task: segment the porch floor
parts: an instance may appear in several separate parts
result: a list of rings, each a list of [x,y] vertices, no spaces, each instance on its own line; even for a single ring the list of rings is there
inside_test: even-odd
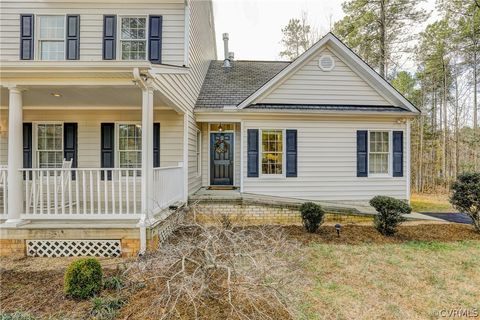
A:
[[[189,197],[189,203],[200,201],[224,201],[241,202],[245,204],[281,205],[291,205],[295,206],[300,205],[307,200],[299,199],[247,193],[242,193],[239,189],[231,190],[210,190],[205,187],[203,187]],[[376,215],[376,210],[367,203],[369,202],[352,201],[313,201],[320,205],[328,212],[349,214]],[[442,221],[441,219],[414,212],[404,216],[410,220],[421,220]]]

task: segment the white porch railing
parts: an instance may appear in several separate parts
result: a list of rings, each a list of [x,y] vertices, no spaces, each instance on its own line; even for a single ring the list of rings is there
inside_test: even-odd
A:
[[[8,171],[6,166],[0,165],[0,219],[6,219],[8,210],[7,205],[7,183]]]
[[[21,169],[24,175],[24,187],[22,219],[138,219],[141,215],[141,169],[126,169],[114,168],[110,169],[92,168],[64,168]],[[184,199],[183,164],[177,166],[158,168],[153,168],[153,204],[152,213],[155,214],[171,205]],[[0,177],[4,176],[5,180],[0,181],[0,192],[4,194],[4,207],[0,207],[6,218],[6,170],[0,170]],[[5,188],[1,189],[3,181]]]
[[[153,171],[153,193],[154,207],[153,209],[154,213],[158,212],[177,202],[182,201],[184,196],[183,166],[180,162],[179,166],[154,168]]]
[[[95,168],[91,169],[77,168],[57,168],[53,169],[21,169],[25,173],[24,188],[24,212],[21,219],[135,219],[140,217],[141,209],[141,169],[123,169],[118,168],[106,169]]]

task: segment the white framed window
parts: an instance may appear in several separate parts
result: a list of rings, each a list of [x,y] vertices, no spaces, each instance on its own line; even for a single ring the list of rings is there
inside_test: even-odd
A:
[[[369,131],[368,156],[369,176],[386,176],[390,174],[391,142],[390,131]]]
[[[283,175],[284,169],[284,130],[278,129],[270,129],[266,130],[261,130],[261,143],[260,145],[261,150],[260,160],[261,158],[260,165],[261,175],[278,176]]]
[[[197,129],[196,136],[196,170],[197,176],[200,176],[201,174],[201,160],[202,138],[201,131]]]
[[[118,126],[118,168],[141,168],[142,162],[142,130],[140,124],[128,123],[119,123]]]
[[[38,58],[41,60],[65,60],[65,31],[66,17],[63,15],[42,15],[37,17],[38,53],[39,51]]]
[[[40,123],[36,125],[36,148],[37,154],[36,156],[38,168],[61,168],[63,163],[63,124],[57,123]]]
[[[147,56],[147,18],[143,16],[124,16],[120,18],[120,47],[120,56],[122,60],[146,60]]]

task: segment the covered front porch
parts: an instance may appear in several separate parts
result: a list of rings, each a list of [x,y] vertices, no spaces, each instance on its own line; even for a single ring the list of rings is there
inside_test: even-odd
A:
[[[158,215],[173,205],[178,205],[186,201],[186,171],[184,145],[185,113],[160,92],[153,81],[143,78],[134,83],[130,77],[128,82],[98,85],[77,84],[67,85],[35,85],[31,84],[15,85],[2,88],[2,98],[0,110],[0,216],[1,228],[16,228],[29,225],[69,225],[73,226],[98,225],[115,228],[120,225],[134,227],[150,225],[162,217]]]

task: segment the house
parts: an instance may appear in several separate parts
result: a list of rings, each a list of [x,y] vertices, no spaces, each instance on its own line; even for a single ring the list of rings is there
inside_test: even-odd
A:
[[[410,120],[420,112],[332,34],[328,34],[294,62],[236,61],[228,50],[228,35],[224,35],[225,59],[217,61],[212,5],[210,1],[144,0],[132,3],[109,0],[77,2],[3,0],[0,6],[0,65],[1,88],[0,111],[0,254],[26,253],[30,255],[136,254],[167,232],[169,227],[154,228],[198,191],[210,186],[238,187],[238,193],[314,201],[365,202],[378,193],[409,200]]]

